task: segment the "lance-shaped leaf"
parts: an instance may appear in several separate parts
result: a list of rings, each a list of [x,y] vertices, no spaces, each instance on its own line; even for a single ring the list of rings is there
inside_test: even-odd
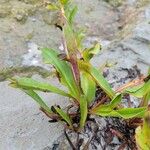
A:
[[[147,110],[145,114],[144,121],[143,120],[143,124],[142,128],[140,125],[136,130],[136,135],[135,135],[137,146],[138,144],[139,149],[144,150],[149,150],[150,148],[150,110]]]
[[[108,113],[112,111],[113,111],[114,108],[118,106],[117,105],[121,102],[122,96],[122,94],[118,94],[114,96],[114,97],[109,104],[103,105],[98,106],[92,110],[92,113],[100,112],[104,113]]]
[[[121,117],[125,119],[130,119],[131,118],[138,117],[143,118],[146,110],[146,107],[143,107],[139,108],[125,108],[115,111],[117,117],[118,114],[118,117]]]
[[[37,93],[32,90],[22,90],[31,97],[38,103],[40,107],[44,109],[46,112],[51,113],[53,112],[51,110],[48,106]]]
[[[95,112],[93,112],[97,115],[108,117],[120,117],[126,119],[135,118],[133,117],[138,117],[142,118],[143,117],[146,110],[146,109],[145,107],[137,108],[125,108],[117,110],[112,110],[107,107],[108,108],[102,108],[98,110]]]
[[[71,95],[77,99],[79,98],[79,90],[73,74],[70,66],[67,62],[64,61],[59,59],[58,54],[57,52],[51,49],[44,48],[42,51],[42,53],[45,63],[48,63],[53,65],[59,73],[63,81],[67,86],[69,90]]]
[[[72,121],[68,114],[61,109],[57,107],[55,107],[55,109],[57,112],[62,118],[63,119],[67,122],[70,127],[74,127],[72,125]]]
[[[59,0],[59,1],[62,5],[66,5],[70,0]]]
[[[92,67],[88,70],[88,71],[95,80],[97,83],[104,91],[111,99],[114,97],[115,93],[112,89],[108,82],[106,80],[103,76],[96,68]]]
[[[86,48],[83,52],[83,57],[85,61],[90,61],[92,57],[100,52],[101,48],[100,44],[98,43],[96,44],[95,45],[95,46],[91,48],[87,49]]]
[[[83,41],[85,38],[85,31],[82,29],[78,30],[80,31],[75,32],[76,39],[77,47],[80,53],[82,52],[83,46]]]
[[[74,18],[77,12],[78,8],[76,5],[70,12],[69,15],[68,20],[71,25],[72,25]]]
[[[77,52],[77,42],[75,34],[73,29],[69,23],[67,23],[63,28],[64,34],[66,41],[68,52],[70,54],[76,54]]]
[[[143,98],[143,106],[148,106],[150,99],[150,92],[148,92]]]
[[[42,91],[46,92],[44,91],[56,93],[64,96],[70,97],[72,96],[67,93],[59,89],[58,88],[51,85],[47,83],[45,83],[39,82],[30,78],[29,78],[23,77],[25,78],[18,78],[10,80],[12,81],[10,84],[12,87],[19,88],[27,90],[37,90]]]
[[[45,7],[49,10],[58,10],[59,8],[56,4],[50,3]]]
[[[137,146],[139,150],[150,150],[150,144],[149,146],[150,140],[149,143],[147,141],[144,136],[142,131],[142,127],[140,125],[136,130],[136,132],[135,137]]]
[[[87,99],[89,105],[92,101],[93,101],[95,97],[96,87],[95,81],[93,79],[88,73],[84,72],[82,72],[81,75],[81,86],[86,99]]]
[[[116,94],[114,98],[111,100],[110,104],[109,104],[112,109],[115,109],[113,108],[117,107],[117,105],[121,102],[122,96],[122,94]]]
[[[131,88],[125,90],[125,93],[128,93],[136,97],[141,98],[147,94],[148,93],[150,93],[150,80],[145,83],[139,86],[138,86]]]
[[[82,70],[89,73],[93,78],[96,82],[103,90],[111,99],[115,96],[115,93],[109,84],[103,76],[96,68],[92,67],[90,63],[80,60],[78,61],[78,65],[80,69],[81,70]]]
[[[88,110],[87,105],[87,101],[84,96],[81,96],[80,101],[80,128],[83,128],[85,124],[87,118]]]

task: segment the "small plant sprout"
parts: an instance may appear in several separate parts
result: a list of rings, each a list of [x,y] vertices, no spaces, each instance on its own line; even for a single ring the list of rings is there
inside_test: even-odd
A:
[[[10,85],[16,88],[20,89],[33,98],[39,105],[41,110],[53,121],[62,121],[66,123],[67,127],[75,131],[80,131],[84,127],[87,120],[89,119],[90,115],[97,115],[103,117],[120,117],[118,118],[128,119],[136,117],[143,117],[147,108],[144,106],[137,108],[125,108],[119,106],[122,99],[123,93],[114,91],[111,87],[107,81],[103,76],[90,62],[90,61],[95,55],[99,53],[101,49],[101,45],[98,43],[89,48],[84,48],[83,43],[84,37],[84,33],[79,28],[79,32],[74,25],[74,18],[77,11],[77,6],[73,6],[71,0],[59,0],[55,3],[51,3],[47,5],[48,9],[57,11],[59,15],[59,23],[56,25],[62,32],[63,53],[58,53],[60,52],[51,48],[44,48],[41,50],[43,59],[45,63],[53,66],[56,70],[58,79],[61,84],[66,87],[67,90],[63,90],[48,83],[44,82],[40,82],[35,80],[31,78],[15,78],[11,79]],[[63,96],[68,97],[71,106],[66,106],[66,108],[72,108],[70,109],[64,109],[58,104],[54,106],[48,106],[44,101],[38,94],[38,91],[47,92],[52,92]],[[143,84],[138,87],[138,92],[136,94],[137,87],[126,91],[131,94],[135,95],[139,97],[144,94],[146,99],[150,96],[145,95],[149,90],[149,85],[150,81]],[[98,88],[103,92],[102,96],[97,99],[96,92]],[[145,118],[145,124],[148,122]]]

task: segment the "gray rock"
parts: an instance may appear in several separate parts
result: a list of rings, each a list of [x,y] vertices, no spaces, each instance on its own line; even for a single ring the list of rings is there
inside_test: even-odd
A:
[[[62,133],[63,126],[59,123],[51,124],[47,121],[49,120],[44,114],[39,111],[38,107],[34,101],[29,97],[19,90],[14,89],[8,86],[8,82],[2,82],[4,83],[0,83],[0,106],[1,104],[0,111],[1,111],[0,118],[0,135],[1,133],[0,140],[0,149],[3,150],[36,150],[41,150],[47,145],[54,142],[54,140],[58,138]],[[55,94],[46,95],[41,93],[40,94],[49,106],[54,105],[58,103],[63,106],[67,104],[67,99],[57,96],[57,98]],[[56,85],[57,82],[53,80],[52,82]],[[33,77],[39,79],[39,77],[35,76],[37,77]]]
[[[133,36],[136,36],[134,37],[138,40],[142,40],[143,43],[149,44],[150,42],[150,25],[149,20],[146,21],[140,24],[134,29]]]

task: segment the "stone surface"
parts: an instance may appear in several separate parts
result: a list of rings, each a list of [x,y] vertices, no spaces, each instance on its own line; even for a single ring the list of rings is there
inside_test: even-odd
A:
[[[44,114],[39,111],[38,107],[32,99],[20,91],[12,88],[8,86],[8,82],[2,82],[4,83],[0,83],[0,111],[2,112],[0,115],[0,135],[1,133],[0,140],[0,150],[33,150],[41,150],[46,146],[55,141],[59,136],[62,133],[63,127],[60,123],[51,124],[48,122],[48,118]],[[54,105],[58,103],[63,106],[64,105],[66,105],[66,100],[65,98],[60,96],[56,96],[55,94],[40,94],[47,103],[47,104]],[[56,81],[51,81],[56,84]]]

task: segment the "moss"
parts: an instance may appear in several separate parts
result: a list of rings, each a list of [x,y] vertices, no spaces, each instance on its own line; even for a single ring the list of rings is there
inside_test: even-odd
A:
[[[4,18],[8,16],[9,14],[10,16],[11,10],[11,5],[7,4],[2,4],[4,5],[0,5],[0,18]]]
[[[36,10],[36,6],[30,4],[26,4],[21,2],[14,2],[14,5],[12,10],[11,11],[13,17],[18,21],[22,23],[25,23],[26,19],[27,21],[28,16],[33,15],[34,14]]]
[[[49,71],[41,67],[37,66],[25,66],[21,67],[14,67],[6,68],[0,71],[0,82],[7,80],[8,78],[12,78],[13,76],[17,76],[17,75],[21,76],[25,76],[30,77],[35,74],[39,74],[40,75],[44,78],[48,77],[49,76],[53,75],[53,72],[49,72]]]
[[[137,4],[137,8],[143,7],[150,3],[150,0],[138,0]]]

